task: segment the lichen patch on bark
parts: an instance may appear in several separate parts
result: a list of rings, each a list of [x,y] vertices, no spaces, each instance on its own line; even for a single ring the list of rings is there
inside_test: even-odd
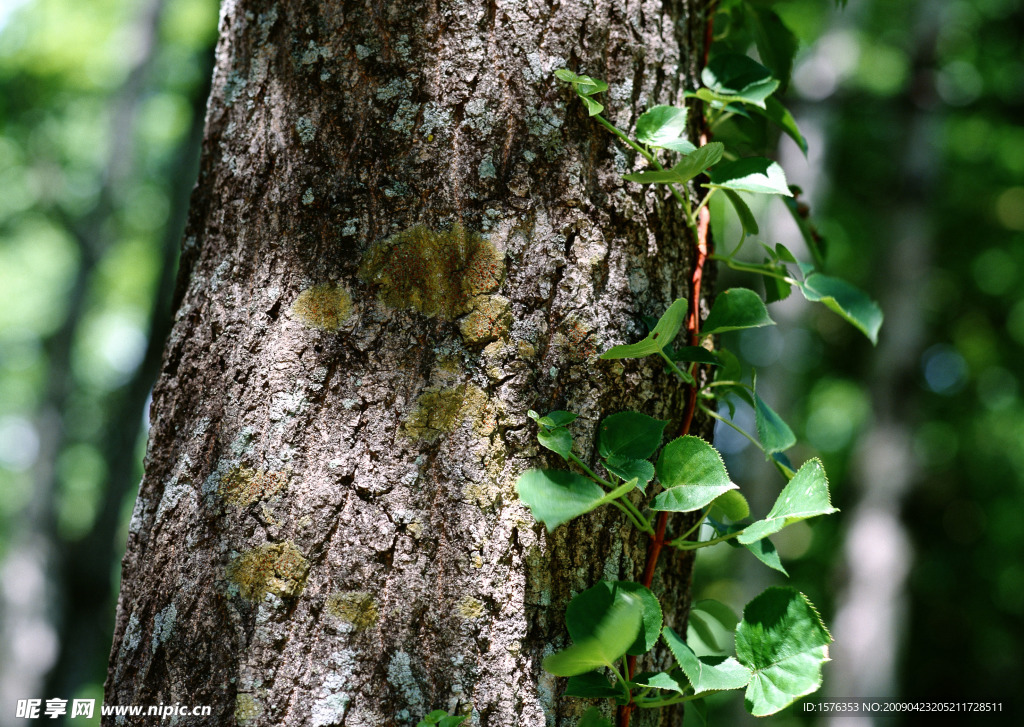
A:
[[[375,244],[366,254],[359,269],[359,276],[363,281],[378,287],[380,301],[392,308],[413,309],[427,316],[451,320],[470,311],[472,299],[476,296],[494,291],[500,286],[504,275],[504,256],[491,243],[475,232],[467,231],[461,224],[454,224],[450,230],[434,231],[422,225],[416,225]]]
[[[327,612],[332,616],[353,626],[358,630],[367,629],[377,623],[379,616],[377,601],[370,593],[363,591],[352,591],[348,592],[335,592],[328,596],[325,605]]]
[[[263,711],[262,705],[251,694],[245,693],[239,693],[236,697],[236,704],[234,714],[236,721],[241,724],[261,715]]]
[[[229,581],[237,585],[242,598],[252,601],[260,601],[268,592],[283,598],[293,598],[299,595],[304,588],[309,567],[309,562],[291,540],[282,543],[268,544],[246,551],[235,558],[227,567],[226,574]]]
[[[331,284],[320,284],[302,291],[298,296],[292,306],[292,314],[307,327],[325,330],[337,330],[352,314],[352,299],[350,294],[343,286]]]
[[[415,407],[403,423],[403,430],[410,438],[433,442],[446,433],[452,432],[464,421],[468,419],[472,422],[474,431],[482,436],[488,436],[494,431],[494,414],[484,391],[470,383],[453,388],[428,388],[418,398]]]
[[[512,323],[512,315],[510,301],[506,298],[499,296],[479,296],[470,302],[471,310],[459,323],[464,342],[471,345],[485,343],[508,337]]]
[[[221,476],[218,492],[228,504],[239,507],[245,507],[261,500],[266,500],[283,490],[287,484],[287,477],[284,472],[274,471],[256,470],[236,465]]]

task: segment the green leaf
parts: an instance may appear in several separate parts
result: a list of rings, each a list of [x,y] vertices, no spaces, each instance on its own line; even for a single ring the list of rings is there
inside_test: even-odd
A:
[[[437,724],[443,717],[448,716],[448,712],[441,710],[435,710],[428,714],[418,723],[417,727]]]
[[[652,184],[657,183],[668,184],[679,183],[683,181],[673,169],[655,170],[623,175],[623,180],[644,184]]]
[[[701,331],[701,335],[712,335],[728,331],[775,325],[760,297],[752,290],[745,288],[732,288],[718,295],[707,318],[704,322]]]
[[[761,107],[763,107],[766,99],[780,86],[779,81],[771,76],[771,71],[747,56],[736,53],[726,53],[713,56],[703,70],[701,76],[703,84],[719,96]]]
[[[523,473],[517,481],[516,488],[520,498],[530,509],[535,519],[545,524],[548,530],[552,531],[561,524],[590,511],[604,503],[605,491],[592,480],[566,470],[545,470],[531,469]]]
[[[781,87],[784,91],[789,82],[798,43],[795,35],[770,8],[747,4],[747,17],[760,59],[771,72],[774,77],[780,81]]]
[[[543,428],[539,429],[537,436],[539,443],[546,448],[551,450],[560,455],[563,459],[568,460],[572,449],[573,443],[572,436],[565,427],[555,427],[551,428]]]
[[[599,671],[591,671],[579,675],[571,676],[568,680],[565,692],[565,696],[585,698],[614,698],[622,695],[622,690],[616,687]]]
[[[705,186],[712,188],[720,188],[738,191],[765,194],[776,194],[786,196],[792,196],[787,184],[784,172],[778,163],[762,157],[747,157],[718,165],[710,174],[711,183]]]
[[[612,727],[612,723],[606,718],[602,714],[599,709],[595,707],[590,707],[578,723],[578,727]]]
[[[741,520],[750,516],[750,511],[749,504],[744,496],[737,490],[731,490],[724,493],[714,500],[714,507],[719,509],[725,517],[733,521]]]
[[[756,108],[757,112],[767,118],[795,141],[806,157],[808,149],[807,142],[801,133],[790,111],[775,97],[766,99],[766,105],[764,109]]]
[[[597,635],[601,625],[616,603],[626,600],[637,600],[642,608],[642,628],[634,641],[625,652],[632,655],[640,655],[651,649],[657,641],[662,627],[662,613],[659,601],[650,590],[640,584],[627,581],[599,581],[596,585],[572,598],[566,612],[566,623],[571,639],[575,642],[582,642]]]
[[[675,439],[665,446],[659,458],[656,469],[660,481],[667,489],[657,495],[651,505],[652,510],[662,511],[687,512],[705,507],[723,493],[738,487],[730,480],[720,455],[711,445],[698,437],[686,436]]]
[[[635,459],[645,459],[651,456],[661,444],[664,430],[668,422],[637,412],[625,411],[608,416],[601,423],[598,434],[598,447],[600,455],[605,458],[616,457]]]
[[[602,104],[589,97],[588,95],[578,94],[580,99],[584,104],[590,117],[600,114],[604,108]]]
[[[713,599],[703,599],[693,604],[689,613],[688,622],[687,642],[697,656],[726,656],[734,651],[734,632],[739,619],[729,606]]]
[[[873,344],[877,343],[877,337],[883,318],[881,308],[863,292],[846,281],[821,274],[810,274],[801,286],[804,296],[810,301],[822,303],[831,310],[837,313],[865,334]]]
[[[639,598],[632,594],[622,592],[621,597],[616,597],[592,636],[544,659],[542,665],[545,670],[557,676],[572,676],[582,674],[604,666],[609,667],[627,652],[642,629],[643,607]]]
[[[654,477],[655,471],[654,466],[645,459],[633,459],[615,456],[605,458],[605,466],[608,471],[626,481],[634,479],[638,480],[638,487],[641,491],[645,491],[646,485]]]
[[[624,175],[623,179],[644,184],[655,183],[685,183],[702,173],[711,166],[718,163],[721,159],[724,152],[724,145],[719,142],[711,142],[685,155],[680,162],[670,169],[649,171]]]
[[[641,358],[661,352],[674,339],[681,327],[685,318],[688,304],[685,298],[676,299],[662,316],[653,330],[640,342],[633,344],[615,346],[600,356],[601,359]]]
[[[677,142],[686,131],[687,109],[664,105],[658,105],[649,109],[641,115],[637,121],[636,130],[636,137],[638,141],[653,146],[660,147],[663,142]]]
[[[683,139],[679,139],[674,141],[665,141],[659,144],[658,147],[664,149],[684,154],[688,154],[694,151],[697,147],[689,141]]]
[[[793,446],[796,442],[796,438],[790,427],[786,423],[773,409],[756,394],[756,377],[754,381],[755,391],[754,399],[755,405],[755,418],[757,433],[763,449],[767,454],[783,451]]]
[[[567,69],[559,69],[554,72],[555,77],[566,82],[572,83],[577,94],[584,97],[597,93],[607,91],[608,87],[607,83],[601,80],[585,75],[578,75]]]
[[[469,718],[468,715],[449,715],[442,718],[438,723],[438,727],[456,727]]]
[[[757,223],[749,207],[739,195],[739,194],[731,189],[726,188],[724,191],[736,211],[743,230],[745,234],[750,235],[758,234],[759,230]]]
[[[759,560],[767,566],[788,576],[788,573],[782,565],[780,557],[774,544],[769,538],[766,537],[752,543],[737,544],[747,549]]]
[[[677,174],[681,182],[685,182],[703,173],[710,167],[716,164],[721,160],[724,153],[724,145],[720,142],[709,142],[683,157],[681,161],[670,170]]]
[[[685,674],[680,670],[677,669],[670,673],[666,672],[645,672],[638,675],[634,678],[633,683],[643,686],[685,694],[687,693],[688,681]]]
[[[731,657],[712,656],[698,657],[670,627],[665,627],[662,635],[671,652],[692,686],[695,694],[713,691],[719,691],[743,688],[750,682],[752,675],[750,670]]]
[[[734,548],[743,548],[749,551],[765,565],[788,576],[787,572],[782,565],[778,552],[770,539],[766,537],[751,543],[740,543],[733,539],[726,541],[728,545]],[[729,535],[744,529],[745,525],[740,523],[722,524],[710,516],[707,521],[711,524],[715,531],[717,536]]]
[[[674,361],[695,362],[710,365],[721,366],[722,363],[716,354],[700,346],[682,346],[684,347],[675,348],[669,353],[669,357]]]
[[[745,694],[745,704],[749,712],[756,716],[765,716],[779,711],[799,698],[817,690],[821,682],[821,664],[828,660],[827,646],[833,640],[812,604],[803,594],[789,588],[772,587],[766,590],[745,606],[743,619],[736,629],[736,651],[739,662],[751,670],[753,675]]]
[[[748,544],[772,534],[796,522],[820,515],[830,514],[838,511],[830,504],[827,478],[821,462],[817,459],[811,459],[804,463],[780,494],[767,517],[746,527],[741,535],[737,538],[740,543]]]
[[[578,418],[577,414],[571,412],[558,410],[552,411],[541,418],[535,411],[531,410],[527,412],[528,416],[539,424],[549,427],[557,427],[564,426],[574,421]]]

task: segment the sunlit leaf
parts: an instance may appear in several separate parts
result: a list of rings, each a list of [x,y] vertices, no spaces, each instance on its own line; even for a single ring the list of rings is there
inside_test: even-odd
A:
[[[739,662],[754,672],[745,693],[745,704],[749,712],[756,716],[765,716],[779,711],[799,698],[817,690],[821,682],[821,666],[828,658],[827,645],[833,641],[815,609],[804,595],[790,588],[773,587],[768,589],[747,604],[742,620],[736,630],[736,652]]]
[[[637,121],[636,130],[636,137],[638,141],[653,146],[660,146],[665,142],[676,142],[686,131],[687,109],[664,105],[659,105],[651,108],[642,114]]]
[[[659,458],[656,469],[660,481],[666,489],[657,495],[651,505],[652,510],[682,512],[691,511],[705,507],[724,492],[738,488],[730,480],[720,455],[711,445],[698,437],[686,436],[674,440],[665,446]]]
[[[837,512],[830,502],[827,477],[820,461],[815,458],[804,463],[782,491],[766,518],[747,526],[742,534],[737,538],[740,543],[748,544],[772,534],[796,522],[817,516]]]
[[[761,157],[748,157],[720,164],[713,169],[710,174],[711,183],[705,186],[712,188],[721,188],[744,192],[791,196],[784,172],[778,163]]]
[[[574,642],[582,642],[597,635],[604,621],[616,603],[623,600],[636,599],[642,607],[642,627],[634,642],[629,647],[626,653],[636,655],[645,653],[654,647],[662,628],[662,613],[659,601],[650,590],[640,584],[628,581],[600,581],[594,586],[573,598],[566,611],[566,623],[570,636]]]
[[[572,676],[582,674],[604,666],[610,666],[627,652],[641,630],[643,615],[643,607],[639,598],[633,594],[624,593],[615,598],[591,636],[571,646],[544,659],[542,665],[545,670],[557,676]]]

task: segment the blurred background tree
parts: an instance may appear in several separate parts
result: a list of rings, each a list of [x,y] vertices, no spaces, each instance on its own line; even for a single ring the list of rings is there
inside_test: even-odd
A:
[[[212,0],[71,2],[67,0],[0,3],[0,319],[0,593],[0,725],[14,721],[15,700],[31,697],[100,697],[113,628],[112,617],[126,524],[141,471],[146,401],[160,360],[188,194],[195,180],[203,111],[211,70],[217,6]]]
[[[828,266],[880,298],[887,315],[878,350],[828,312],[787,300],[772,307],[781,326],[744,333],[736,343],[749,362],[769,369],[759,382],[766,397],[794,424],[803,445],[794,457],[823,456],[843,515],[786,531],[778,542],[796,586],[808,592],[836,629],[835,662],[825,669],[826,697],[1003,701],[1004,713],[960,721],[1013,724],[1024,673],[1024,408],[1019,381],[1024,350],[1024,90],[1024,15],[1021,0],[857,0],[841,12],[821,0],[787,0],[774,5],[802,42],[789,99],[811,145],[807,160],[784,138],[778,151],[827,242]],[[0,724],[12,723],[16,699],[100,697],[112,630],[116,581],[145,439],[145,404],[162,348],[187,197],[193,183],[218,7],[213,0],[0,1],[0,492]],[[728,580],[697,574],[697,593],[747,600],[774,575],[738,558]],[[737,477],[762,474],[767,503],[782,483],[726,429],[718,438]],[[781,205],[764,241],[794,244],[800,237]],[[734,704],[712,711],[712,721],[743,724]],[[796,707],[770,724],[816,721]],[[908,713],[879,723],[916,724],[932,718]],[[733,558],[732,550],[713,549],[702,561]]]

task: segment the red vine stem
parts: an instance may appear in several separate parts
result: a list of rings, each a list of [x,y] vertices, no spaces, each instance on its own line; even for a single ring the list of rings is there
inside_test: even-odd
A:
[[[697,225],[697,252],[690,284],[691,298],[686,326],[690,346],[698,346],[700,341],[700,308],[703,274],[711,246],[709,237],[710,221],[710,211],[706,205],[699,210]],[[660,511],[656,520],[655,532],[651,539],[641,583],[647,588],[651,587],[658,560],[665,543],[668,515],[668,511]],[[689,433],[693,423],[699,387],[695,384],[688,389],[686,406],[678,436],[685,436]],[[712,34],[714,7],[717,3],[711,3],[706,26],[703,63],[706,65]],[[637,706],[633,703],[620,706],[618,713],[618,727],[629,727],[631,713]],[[631,654],[627,659],[626,679],[634,677],[637,657]],[[700,135],[700,146],[708,143],[708,131],[702,117],[703,128]]]

